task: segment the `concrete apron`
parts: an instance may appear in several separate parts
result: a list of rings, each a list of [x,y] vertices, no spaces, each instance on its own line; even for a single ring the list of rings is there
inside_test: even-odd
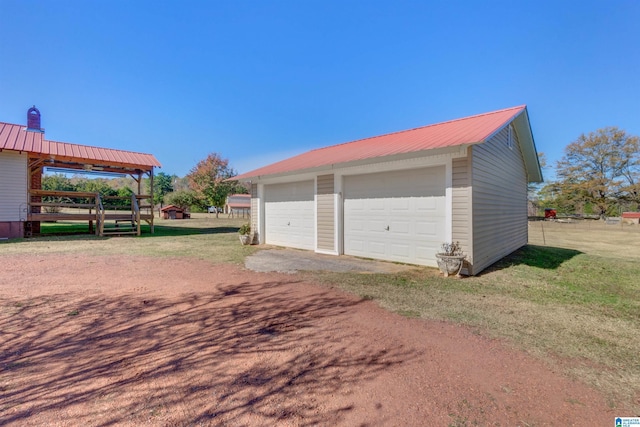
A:
[[[245,268],[258,272],[275,272],[294,273],[298,271],[322,271],[345,272],[392,273],[411,270],[420,267],[373,260],[363,259],[344,255],[338,256],[320,254],[309,251],[286,248],[270,249],[262,250],[246,258],[245,263]]]

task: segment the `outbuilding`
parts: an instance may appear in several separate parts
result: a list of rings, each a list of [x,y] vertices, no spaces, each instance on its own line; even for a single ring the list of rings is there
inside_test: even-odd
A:
[[[245,215],[250,215],[251,201],[251,195],[247,194],[232,194],[227,197],[225,206],[224,210],[231,218],[235,214],[239,217],[241,214],[244,219]]]
[[[190,218],[190,214],[184,209],[180,207],[173,205],[169,205],[159,209],[162,213],[164,219],[186,219]]]
[[[625,212],[623,213],[622,214],[622,219],[624,223],[637,225],[640,224],[640,212]]]
[[[466,255],[465,273],[473,275],[526,244],[528,240],[527,184],[543,180],[526,106],[525,105],[313,150],[240,175],[234,178],[251,184],[251,223],[260,243],[311,250],[321,253],[337,255],[341,254],[436,267],[436,254],[443,242],[459,241]]]
[[[96,223],[96,234],[140,234],[140,223],[147,222],[153,234],[153,215],[151,203],[153,197],[151,184],[151,194],[142,194],[142,181],[145,176],[153,184],[154,167],[162,166],[153,155],[149,154],[48,140],[42,127],[40,111],[34,106],[27,110],[27,125],[0,122],[0,239],[27,237],[40,233],[40,222],[67,220],[89,222],[89,229]],[[65,173],[98,174],[117,176],[131,176],[137,183],[137,191],[127,200],[131,207],[129,212],[110,212],[107,197],[103,200],[98,193],[85,193],[65,191],[46,191],[42,189],[42,176],[45,170]],[[125,233],[118,223],[126,220],[133,226],[133,230]],[[64,208],[66,212],[48,212],[43,208]],[[46,200],[51,197],[68,201],[55,203]],[[121,197],[109,197],[116,200]]]

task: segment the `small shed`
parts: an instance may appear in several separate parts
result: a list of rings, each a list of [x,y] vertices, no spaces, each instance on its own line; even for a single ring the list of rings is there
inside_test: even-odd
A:
[[[234,213],[240,215],[241,212],[243,219],[245,216],[245,214],[249,215],[251,207],[251,194],[232,194],[227,197],[225,207],[225,211],[230,217],[234,217]]]
[[[625,212],[623,213],[622,214],[622,220],[624,223],[631,224],[636,224],[636,225],[640,224],[640,212]]]
[[[183,208],[173,205],[168,205],[160,210],[162,213],[164,219],[186,219],[190,218],[190,214]]]

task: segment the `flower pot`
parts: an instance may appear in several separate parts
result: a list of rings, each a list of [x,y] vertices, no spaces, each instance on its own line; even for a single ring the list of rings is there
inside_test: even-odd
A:
[[[240,240],[243,246],[244,245],[249,245],[251,242],[251,237],[249,234],[245,234],[243,235],[239,235]]]
[[[448,277],[450,275],[459,275],[462,268],[465,256],[463,255],[452,255],[436,254],[437,262],[439,269],[443,273],[444,277]]]

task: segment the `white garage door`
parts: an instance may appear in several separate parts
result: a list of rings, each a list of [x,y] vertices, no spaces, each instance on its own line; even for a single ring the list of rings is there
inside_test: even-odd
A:
[[[344,254],[422,265],[436,266],[435,255],[445,238],[445,166],[351,176],[345,177],[344,186]]]
[[[304,181],[300,182],[268,185],[265,186],[265,240],[267,244],[313,250],[315,241],[314,236],[314,181]]]

